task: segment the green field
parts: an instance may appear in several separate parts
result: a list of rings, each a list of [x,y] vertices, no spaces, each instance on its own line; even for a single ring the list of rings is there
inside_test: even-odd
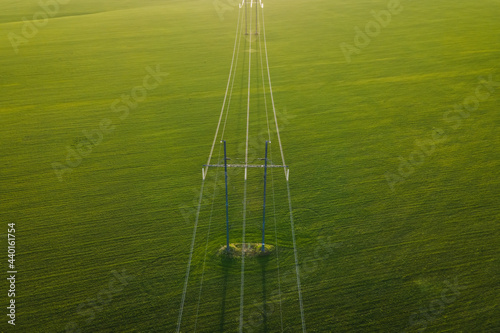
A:
[[[500,66],[499,1],[401,0],[396,10],[395,0],[264,0],[267,44],[276,109],[290,181],[305,322],[308,332],[500,332],[500,247]],[[207,161],[226,88],[238,17],[237,0],[67,0],[44,11],[37,0],[19,1],[0,1],[0,155],[0,229],[3,272],[9,271],[7,244],[9,223],[15,223],[16,314],[14,327],[8,323],[8,273],[3,273],[0,332],[176,332],[202,179],[201,168]],[[210,168],[204,187],[180,332],[237,332],[240,321],[241,259],[221,259],[216,253],[226,242],[223,171]],[[281,168],[269,173],[267,241],[276,247],[270,256],[245,259],[243,332],[302,332],[286,184]],[[249,53],[247,37],[242,45],[225,137],[230,158],[241,159],[245,140],[248,57],[252,54],[251,146],[253,158],[263,157],[266,120],[257,49]],[[249,171],[246,242],[260,242],[262,170]],[[241,203],[244,184],[241,169],[230,170],[231,242],[242,243]],[[397,11],[378,31],[369,31],[369,43],[358,35],[378,12],[389,7]],[[277,141],[272,137],[271,160],[281,164]],[[356,49],[347,58],[342,45]],[[129,95],[140,96],[138,103],[126,99]],[[217,143],[213,159],[222,157]],[[52,10],[46,22],[39,14]],[[86,132],[96,144],[89,147]]]

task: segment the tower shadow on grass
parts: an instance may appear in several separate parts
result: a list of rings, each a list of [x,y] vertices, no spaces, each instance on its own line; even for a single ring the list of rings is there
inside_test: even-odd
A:
[[[221,263],[223,275],[222,292],[222,300],[221,305],[220,316],[219,331],[224,333],[225,317],[226,306],[227,290],[228,279],[231,270],[233,270],[237,262],[233,259],[222,256],[221,259]]]
[[[263,328],[263,332],[268,332],[267,311],[267,292],[266,273],[267,267],[270,260],[270,256],[265,255],[267,256],[261,256],[257,257],[257,259],[261,267],[262,285],[262,312]]]

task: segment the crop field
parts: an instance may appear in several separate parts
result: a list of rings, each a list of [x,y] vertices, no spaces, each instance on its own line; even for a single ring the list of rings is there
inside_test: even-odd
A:
[[[0,0],[0,233],[3,262],[0,332],[500,332],[500,38],[499,1],[403,0],[263,0],[265,14],[255,23],[255,2],[246,15],[237,0]],[[209,167],[204,180],[201,173],[214,145],[211,163],[224,163],[222,139],[227,143],[228,164],[263,163],[265,141],[270,141],[269,164],[282,165],[274,112],[289,173],[288,182],[282,168],[267,168],[266,233],[269,256],[228,257],[220,254],[226,240],[224,168]],[[261,243],[264,168],[249,168],[246,182],[243,168],[228,169],[230,243],[237,249],[244,243]],[[269,92],[267,54],[273,94]],[[220,117],[224,102],[229,111]]]

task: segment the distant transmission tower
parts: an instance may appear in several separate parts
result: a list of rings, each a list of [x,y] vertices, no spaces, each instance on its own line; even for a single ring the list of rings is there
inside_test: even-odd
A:
[[[248,15],[247,10],[248,4],[249,4],[252,9],[254,2],[255,4],[255,33],[253,34],[257,35],[259,33],[258,30],[258,10],[259,6],[263,9],[263,5],[261,0],[259,0],[259,3],[257,3],[257,0],[252,0],[248,3],[248,1],[243,0],[241,4],[240,3],[239,8],[242,8],[244,5],[245,11],[245,35],[248,35]]]

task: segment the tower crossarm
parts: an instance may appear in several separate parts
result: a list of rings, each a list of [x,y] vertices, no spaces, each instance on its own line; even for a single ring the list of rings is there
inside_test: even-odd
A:
[[[227,168],[232,167],[239,168],[237,167],[244,168],[248,168],[252,167],[257,168],[264,168],[265,166],[266,165],[254,164],[227,164]],[[288,168],[288,166],[286,165],[278,165],[268,164],[267,166],[268,168],[272,167],[277,168]],[[223,164],[205,164],[204,167],[225,167],[225,165]]]

